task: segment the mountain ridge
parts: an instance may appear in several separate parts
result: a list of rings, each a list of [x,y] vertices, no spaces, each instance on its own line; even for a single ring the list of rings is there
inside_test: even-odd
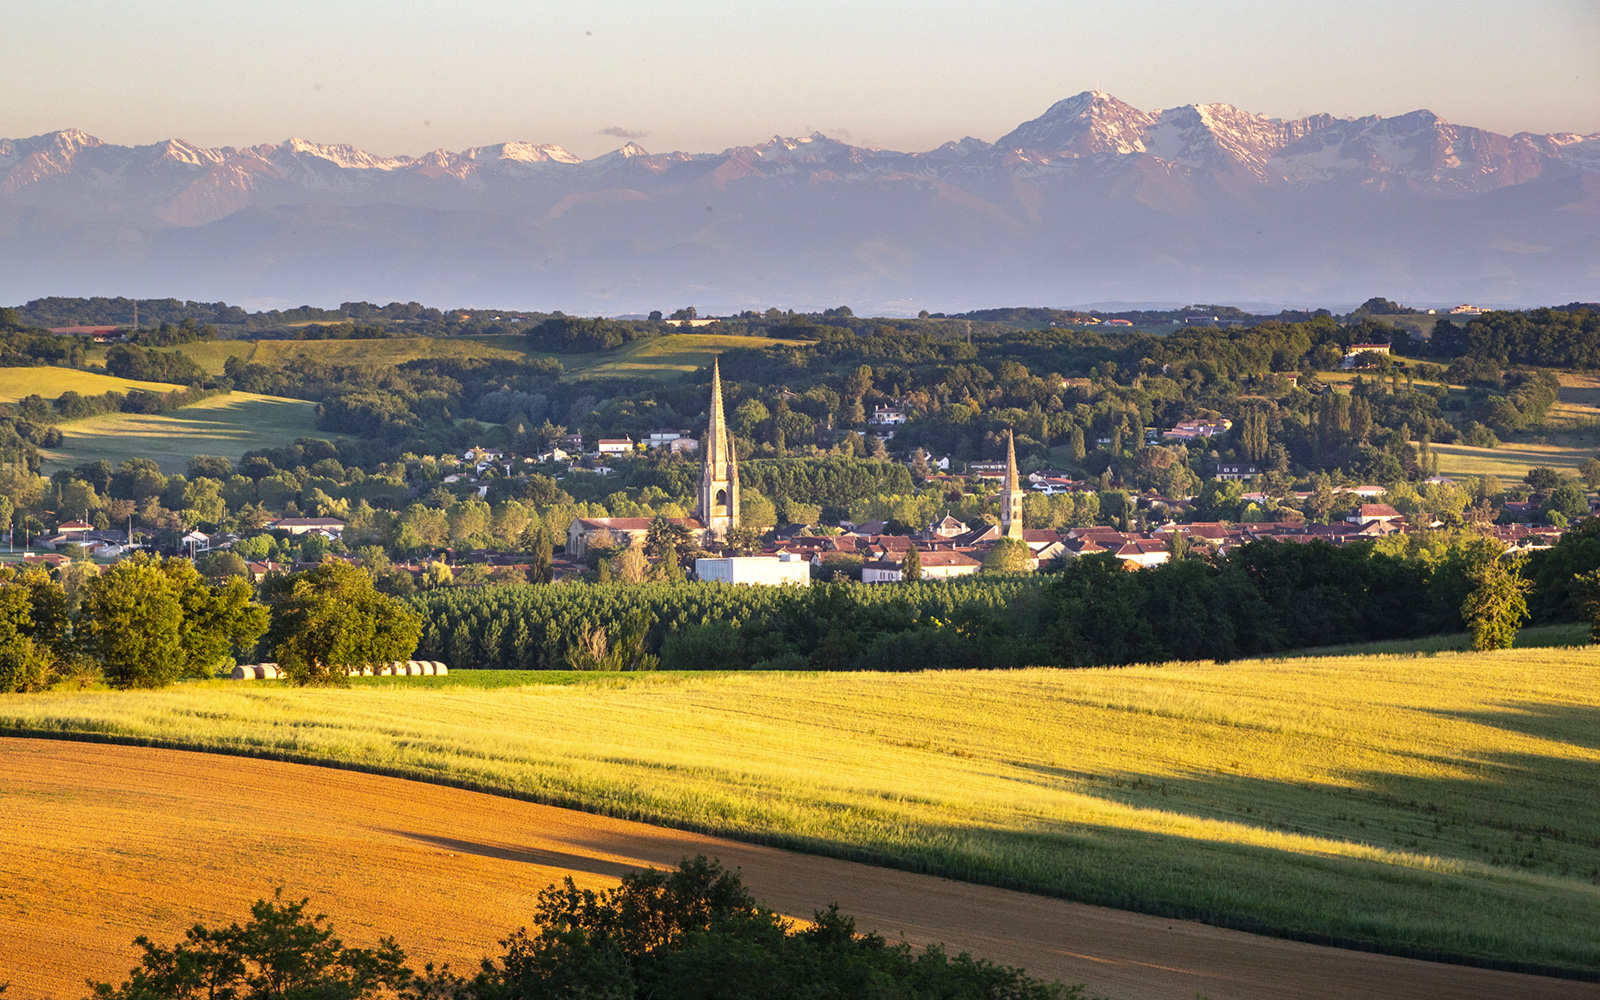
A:
[[[707,152],[651,153],[634,142],[585,160],[558,145],[524,140],[392,157],[296,137],[247,147],[199,147],[180,139],[119,147],[74,128],[0,143],[0,260],[13,272],[0,285],[11,296],[110,290],[119,281],[176,282],[201,297],[297,299],[295,285],[349,298],[409,279],[491,291],[485,270],[543,295],[554,290],[597,305],[653,305],[659,295],[716,297],[718,304],[824,304],[843,295],[904,309],[953,284],[968,301],[996,301],[997,285],[1021,283],[1025,299],[1200,297],[1227,294],[1283,300],[1287,291],[1359,300],[1378,260],[1392,280],[1383,286],[1419,297],[1591,294],[1600,283],[1600,133],[1500,134],[1448,122],[1425,109],[1395,116],[1268,118],[1219,102],[1145,111],[1093,89],[1057,102],[993,142],[968,137],[915,153],[857,145],[818,133]],[[365,253],[346,256],[350,229],[366,233]],[[1453,245],[1433,248],[1413,228],[1448,234]]]

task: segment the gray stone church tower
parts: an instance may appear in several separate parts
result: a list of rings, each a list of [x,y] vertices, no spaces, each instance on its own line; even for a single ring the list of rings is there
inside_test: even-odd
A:
[[[738,477],[734,442],[726,427],[718,359],[714,359],[712,392],[709,426],[701,445],[702,467],[699,481],[697,515],[703,526],[720,538],[725,536],[727,531],[740,526]]]

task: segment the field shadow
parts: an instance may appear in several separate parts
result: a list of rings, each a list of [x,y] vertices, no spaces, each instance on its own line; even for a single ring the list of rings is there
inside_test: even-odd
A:
[[[1497,710],[1466,711],[1442,709],[1420,709],[1428,714],[1477,723],[1489,727],[1593,750],[1600,750],[1600,709],[1592,706],[1535,702],[1506,702]]]
[[[1201,819],[1238,823],[1263,830],[1364,844],[1382,849],[1470,861],[1506,869],[1600,885],[1600,761],[1553,752],[1475,752],[1455,758],[1417,751],[1405,770],[1342,770],[1333,759],[1323,780],[1283,780],[1217,770],[1180,775],[1125,772],[1101,775],[1080,787],[1084,793],[1137,809],[1157,809]],[[1492,711],[1436,713],[1583,749],[1600,751],[1600,707],[1533,703]],[[1076,777],[1064,771],[1056,780]]]
[[[582,872],[607,877],[618,878],[638,870],[638,865],[607,861],[580,854],[557,851],[525,848],[516,849],[455,838],[404,830],[386,829],[382,831],[413,841],[450,851],[524,864]]]

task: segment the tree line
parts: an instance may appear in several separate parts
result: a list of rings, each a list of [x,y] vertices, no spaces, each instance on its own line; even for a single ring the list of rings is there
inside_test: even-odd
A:
[[[101,681],[119,688],[155,688],[183,678],[210,678],[232,667],[238,657],[256,658],[257,647],[282,665],[294,683],[343,684],[347,668],[408,659],[416,645],[421,620],[400,602],[377,593],[367,572],[343,563],[329,561],[303,573],[275,577],[262,587],[261,603],[252,587],[241,578],[206,579],[187,558],[160,559],[138,554],[101,570],[91,563],[72,564],[53,576],[42,567],[0,567],[0,692],[35,690],[60,681],[85,685]]]
[[[1591,520],[1556,547],[1523,563],[1480,535],[1441,532],[1350,544],[1254,542],[1222,557],[1182,546],[1171,561],[1132,573],[1109,553],[1070,560],[1036,576],[980,576],[885,587],[845,583],[816,584],[808,588],[756,588],[684,583],[518,586],[432,592],[412,599],[423,621],[420,655],[464,666],[504,669],[555,669],[582,666],[581,645],[631,643],[632,662],[658,661],[662,669],[823,669],[896,670],[1104,665],[1198,658],[1224,660],[1319,646],[1421,637],[1473,628],[1479,620],[1511,621],[1511,633],[1533,613],[1540,622],[1577,620],[1589,616],[1590,589],[1576,578],[1600,558],[1600,523]],[[1471,603],[1493,596],[1493,606]]]

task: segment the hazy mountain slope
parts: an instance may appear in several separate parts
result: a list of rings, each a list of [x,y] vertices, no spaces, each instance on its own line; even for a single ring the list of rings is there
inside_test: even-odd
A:
[[[557,146],[519,142],[392,159],[298,139],[246,148],[201,149],[177,140],[137,147],[112,146],[76,130],[0,143],[0,302],[50,294],[120,293],[250,301],[329,302],[355,298],[522,305],[607,313],[696,303],[703,309],[850,304],[859,310],[951,309],[1002,302],[1066,303],[1117,298],[1309,302],[1359,300],[1373,293],[1420,301],[1538,302],[1592,296],[1600,286],[1600,135],[1502,135],[1445,122],[1425,110],[1390,118],[1273,120],[1218,103],[1144,112],[1097,91],[1059,102],[992,144],[969,137],[920,154],[862,148],[814,134],[705,154],[652,154],[633,144],[585,162]]]

